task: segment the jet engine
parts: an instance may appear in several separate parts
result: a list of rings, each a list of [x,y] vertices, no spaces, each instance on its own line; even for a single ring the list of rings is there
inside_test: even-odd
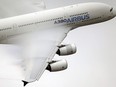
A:
[[[47,68],[45,68],[51,72],[61,71],[67,69],[67,67],[68,65],[66,60],[59,60],[57,61],[53,61],[50,63],[49,64]]]
[[[59,48],[57,52],[58,55],[61,56],[70,55],[76,53],[77,50],[75,44],[66,44],[68,45],[63,45],[59,46]]]

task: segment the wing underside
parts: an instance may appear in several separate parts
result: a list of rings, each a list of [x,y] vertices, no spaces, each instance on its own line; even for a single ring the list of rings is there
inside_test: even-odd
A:
[[[45,29],[41,29],[35,32],[27,33],[29,34],[24,34],[16,36],[11,37],[3,41],[0,42],[9,43],[14,43],[21,47],[22,57],[25,61],[24,60],[25,72],[25,77],[24,81],[28,82],[32,82],[38,80],[39,80],[39,79],[45,70],[48,65],[49,61],[50,63],[56,53],[58,49],[58,47],[67,35],[67,34],[70,30],[70,28],[68,27],[59,27],[57,28]]]

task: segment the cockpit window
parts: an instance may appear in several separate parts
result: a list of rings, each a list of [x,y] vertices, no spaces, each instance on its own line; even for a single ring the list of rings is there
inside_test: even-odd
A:
[[[111,13],[113,10],[113,8],[111,8],[110,11]]]

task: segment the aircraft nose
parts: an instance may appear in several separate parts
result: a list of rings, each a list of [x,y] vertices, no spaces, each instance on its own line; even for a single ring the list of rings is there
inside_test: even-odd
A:
[[[116,16],[116,8],[113,8],[113,15]]]

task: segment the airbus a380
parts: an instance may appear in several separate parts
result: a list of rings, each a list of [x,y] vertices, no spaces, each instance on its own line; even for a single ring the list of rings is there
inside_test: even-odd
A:
[[[9,43],[17,44],[20,46],[22,46],[22,55],[28,63],[24,64],[26,65],[26,68],[25,79],[21,80],[24,82],[24,86],[28,83],[33,82],[39,79],[40,77],[46,69],[52,72],[57,71],[65,70],[67,68],[67,64],[66,60],[52,60],[55,54],[57,54],[61,56],[68,55],[76,53],[76,46],[73,44],[61,44],[61,43],[67,35],[69,31],[70,31],[82,26],[94,24],[104,22],[113,18],[116,16],[116,10],[111,6],[106,4],[100,3],[81,3],[83,4],[78,4],[54,9],[41,11],[33,13],[17,16],[8,18],[0,19],[0,43],[8,44]]]

